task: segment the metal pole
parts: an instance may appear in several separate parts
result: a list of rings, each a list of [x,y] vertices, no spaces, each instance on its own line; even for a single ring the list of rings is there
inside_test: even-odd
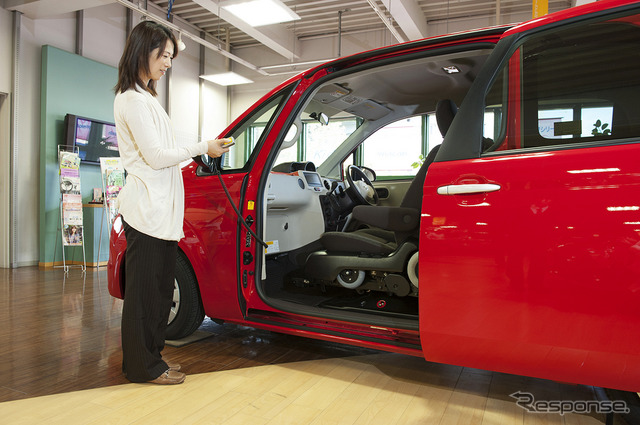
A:
[[[343,10],[339,10],[338,13],[338,52],[337,56],[341,58],[341,47],[342,27],[342,18]]]
[[[11,269],[17,267],[17,257],[18,225],[17,221],[19,216],[18,209],[18,155],[18,104],[19,82],[20,68],[19,64],[20,56],[21,20],[21,13],[17,11],[13,11],[13,59],[11,105],[10,146],[11,155],[10,166],[10,179],[11,179],[10,192],[10,265]]]
[[[76,39],[75,54],[82,56],[83,52],[83,29],[84,11],[79,9],[76,13]]]

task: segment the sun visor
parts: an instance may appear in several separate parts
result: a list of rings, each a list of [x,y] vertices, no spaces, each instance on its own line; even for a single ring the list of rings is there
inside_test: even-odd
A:
[[[314,97],[314,101],[338,111],[344,111],[360,117],[364,119],[373,121],[383,117],[392,111],[390,109],[372,100],[359,97],[352,94],[352,90],[339,84],[330,84],[321,88]],[[334,114],[329,113],[328,116],[333,116]]]
[[[314,100],[324,104],[331,103],[348,95],[353,91],[338,84],[330,84],[320,88],[319,92],[314,96]]]
[[[360,101],[345,109],[345,111],[368,120],[374,121],[385,116],[391,112],[391,109],[376,102],[368,99],[360,99]]]

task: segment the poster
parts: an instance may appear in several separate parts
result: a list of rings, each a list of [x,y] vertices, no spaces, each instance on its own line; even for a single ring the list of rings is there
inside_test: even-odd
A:
[[[109,223],[112,224],[118,212],[116,200],[125,183],[125,172],[119,157],[101,157],[100,160],[101,171],[104,187],[104,192],[103,196],[105,208],[109,219]]]
[[[80,159],[78,154],[74,152],[59,151],[60,177],[60,189],[62,196],[61,210],[62,218],[62,237],[64,246],[79,246],[83,244],[83,215],[79,173]]]

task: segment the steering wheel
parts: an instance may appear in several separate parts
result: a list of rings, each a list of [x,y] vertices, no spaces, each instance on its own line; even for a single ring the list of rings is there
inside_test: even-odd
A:
[[[353,195],[354,200],[361,204],[376,205],[378,204],[379,198],[377,193],[372,183],[362,169],[354,165],[349,165],[346,173],[346,177],[349,187],[348,191]]]

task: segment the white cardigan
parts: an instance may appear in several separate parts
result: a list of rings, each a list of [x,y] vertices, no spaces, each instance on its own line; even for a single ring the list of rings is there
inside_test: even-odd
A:
[[[119,194],[117,200],[119,211],[130,226],[143,233],[156,238],[166,240],[179,240],[183,237],[184,201],[184,189],[180,163],[193,157],[206,153],[209,145],[204,141],[186,146],[178,146],[174,136],[170,119],[155,97],[138,86],[137,91],[132,89],[116,95],[114,103],[114,113],[120,156],[125,169],[128,173],[125,186]]]

